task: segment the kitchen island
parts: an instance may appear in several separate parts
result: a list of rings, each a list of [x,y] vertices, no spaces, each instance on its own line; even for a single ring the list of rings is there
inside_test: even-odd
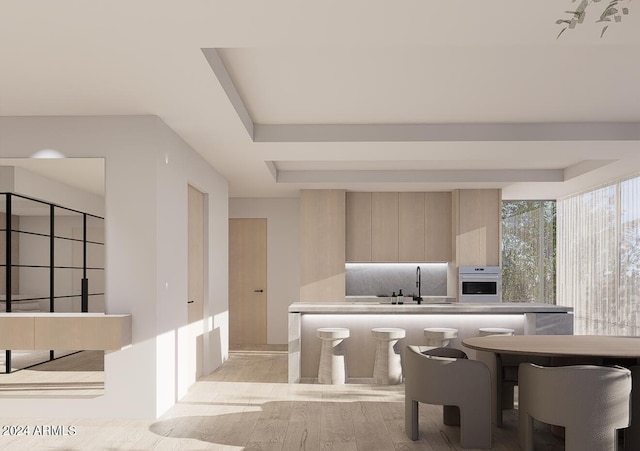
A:
[[[480,327],[502,327],[514,329],[517,335],[573,335],[573,308],[539,303],[520,302],[482,304],[449,302],[445,299],[417,303],[396,304],[362,300],[331,303],[327,302],[317,303],[297,302],[289,305],[289,383],[313,382],[317,375],[321,342],[315,335],[316,329],[322,327],[345,327],[350,329],[350,337],[344,341],[348,381],[355,383],[371,383],[375,351],[375,341],[371,333],[371,328],[394,327],[406,329],[406,337],[398,343],[402,352],[406,345],[425,345],[423,329],[427,327],[449,327],[458,329],[458,338],[452,341],[450,346],[461,349],[471,354],[461,343],[464,338],[476,336]]]

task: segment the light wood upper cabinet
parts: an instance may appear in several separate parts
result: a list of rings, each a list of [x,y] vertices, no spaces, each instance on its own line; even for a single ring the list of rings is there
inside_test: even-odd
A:
[[[501,262],[500,252],[501,248],[501,189],[483,189],[481,190],[459,190],[454,193],[457,213],[456,236],[455,242],[456,250],[456,260],[457,266],[499,266]]]
[[[388,193],[348,192],[346,196],[346,262],[447,262],[453,260],[452,229],[452,194],[448,192],[392,192]]]
[[[399,258],[398,238],[399,234],[399,197],[398,193],[388,192],[376,192],[371,194],[372,206],[372,261],[377,262],[397,262]]]
[[[424,261],[431,262],[447,262],[453,260],[452,229],[452,197],[451,192],[426,192],[425,195],[425,257]]]
[[[344,190],[301,190],[300,201],[300,268],[301,272],[300,295],[300,300],[306,302],[316,302],[335,301],[344,299],[345,293],[345,250],[346,198]]]
[[[425,261],[425,193],[419,192],[401,192],[399,195],[399,262],[421,262]]]
[[[372,208],[371,193],[367,192],[346,192],[346,261],[351,262],[372,262]]]

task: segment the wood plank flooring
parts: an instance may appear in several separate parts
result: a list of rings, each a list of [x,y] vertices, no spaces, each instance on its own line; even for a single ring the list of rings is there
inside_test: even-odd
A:
[[[80,398],[103,396],[104,392],[104,351],[86,351],[78,352],[66,351],[67,355],[48,362],[49,352],[14,353],[12,357],[12,369],[26,368],[8,374],[0,373],[0,398],[25,397]],[[0,366],[0,371],[4,371],[4,361]],[[56,357],[66,352],[56,352]],[[45,362],[34,366],[38,362]]]
[[[0,450],[42,449],[59,450],[233,450],[408,451],[412,450],[443,451],[460,450],[459,428],[442,425],[440,406],[420,405],[420,439],[414,443],[404,434],[404,386],[381,386],[362,384],[349,384],[341,386],[287,383],[287,354],[282,352],[231,352],[228,361],[213,373],[200,379],[183,399],[158,420],[15,420],[0,417],[0,424],[56,425],[73,426],[77,433],[72,436],[26,436],[14,437],[0,436]],[[505,415],[505,427],[493,429],[493,449],[503,451],[517,450],[517,411],[508,411]],[[564,449],[562,441],[550,434],[546,427],[538,427],[536,449],[552,451]]]

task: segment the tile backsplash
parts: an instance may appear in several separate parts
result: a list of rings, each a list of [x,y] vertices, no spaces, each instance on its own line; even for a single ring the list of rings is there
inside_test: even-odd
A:
[[[347,263],[346,268],[346,296],[366,296],[389,295],[402,289],[405,295],[417,294],[416,279],[417,267],[420,266],[421,278],[421,296],[447,296],[447,263]]]

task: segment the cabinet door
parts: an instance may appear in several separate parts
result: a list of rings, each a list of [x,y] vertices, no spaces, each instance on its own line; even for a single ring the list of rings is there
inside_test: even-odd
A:
[[[399,261],[404,262],[421,262],[425,261],[425,193],[417,192],[401,192],[399,195]]]
[[[429,192],[425,194],[425,261],[432,262],[445,262],[452,261],[452,197],[450,192]]]
[[[346,262],[371,262],[371,247],[372,223],[371,210],[372,206],[371,201],[371,193],[367,192],[348,192],[346,195]]]
[[[458,266],[476,265],[483,266],[500,266],[501,235],[500,231],[501,223],[501,189],[483,189],[481,190],[458,190],[458,218],[456,242],[456,260]]]
[[[300,300],[304,302],[332,302],[344,300],[345,292],[345,229],[346,221],[345,190],[301,190],[300,199]]]
[[[399,205],[399,198],[398,193],[378,193],[372,193],[372,261],[377,262],[397,262],[399,257],[398,248],[398,240],[399,232],[398,223],[399,213],[398,209]]]

